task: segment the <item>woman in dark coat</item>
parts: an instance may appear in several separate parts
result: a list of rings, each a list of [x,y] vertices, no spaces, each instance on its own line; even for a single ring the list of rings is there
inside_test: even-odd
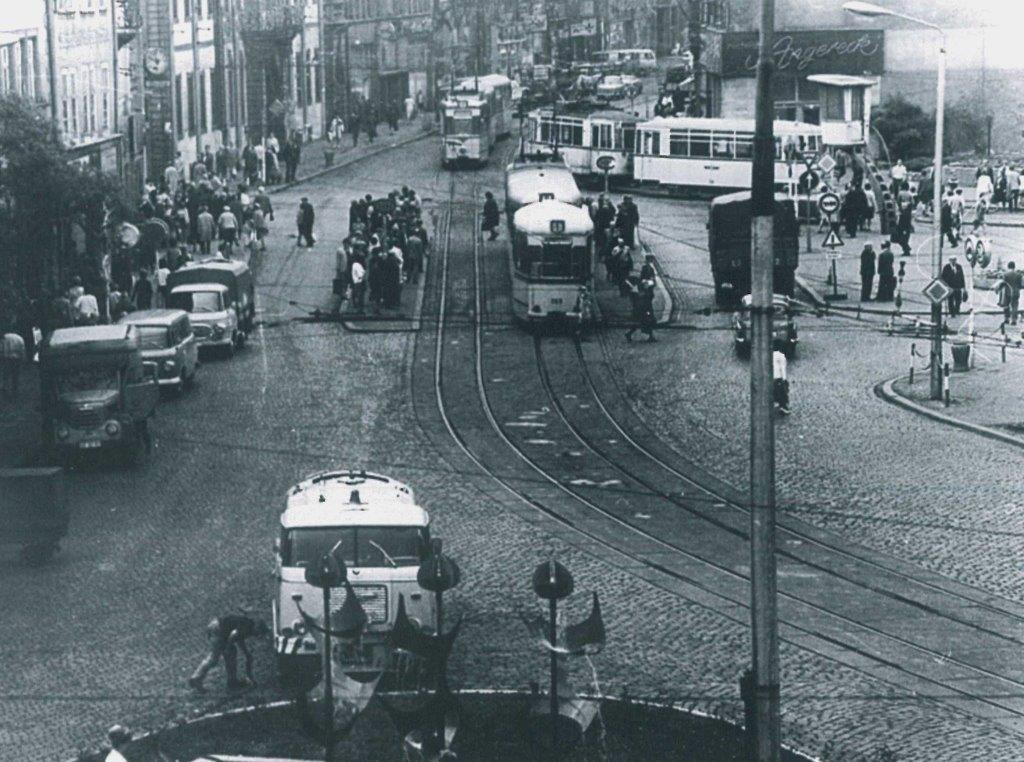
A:
[[[400,306],[401,292],[401,273],[402,261],[393,249],[385,255],[382,266],[383,294],[384,305],[386,309],[396,309]]]
[[[485,200],[483,208],[483,216],[482,227],[483,231],[490,233],[489,240],[495,240],[498,236],[498,229],[500,221],[500,211],[498,205],[491,191],[485,192]]]
[[[379,309],[383,294],[384,270],[383,272],[384,258],[383,251],[378,239],[375,235],[371,240],[371,245],[366,268],[370,303],[375,311]]]

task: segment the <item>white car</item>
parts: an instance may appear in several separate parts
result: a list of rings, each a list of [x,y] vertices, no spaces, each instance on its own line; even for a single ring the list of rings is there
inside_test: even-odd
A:
[[[596,94],[600,97],[612,100],[635,97],[642,92],[642,84],[639,78],[632,75],[621,74],[623,75],[605,75],[597,86]]]

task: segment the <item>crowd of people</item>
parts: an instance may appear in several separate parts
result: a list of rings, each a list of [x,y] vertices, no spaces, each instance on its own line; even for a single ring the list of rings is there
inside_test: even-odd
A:
[[[402,289],[405,283],[416,284],[423,270],[424,262],[429,253],[430,241],[423,221],[421,203],[415,191],[405,186],[398,190],[394,190],[385,197],[376,199],[370,194],[352,201],[349,210],[349,231],[337,253],[338,290],[343,302],[348,301],[351,312],[364,315],[368,307],[373,314],[380,314],[381,310],[398,310],[401,306]]]

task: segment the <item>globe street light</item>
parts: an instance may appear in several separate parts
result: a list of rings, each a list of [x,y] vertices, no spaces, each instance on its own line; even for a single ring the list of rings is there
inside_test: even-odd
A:
[[[933,177],[932,264],[933,276],[939,279],[941,272],[942,240],[941,225],[942,179],[945,87],[946,73],[946,33],[942,28],[927,21],[868,2],[852,0],[843,4],[843,9],[853,14],[870,18],[886,16],[903,19],[938,32],[940,37],[938,61],[936,120]],[[930,386],[930,397],[935,400],[942,400],[942,302],[932,304],[931,314],[932,328],[932,340]]]

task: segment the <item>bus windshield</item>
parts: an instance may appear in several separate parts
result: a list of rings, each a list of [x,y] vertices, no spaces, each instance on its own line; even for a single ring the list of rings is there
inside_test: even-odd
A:
[[[546,242],[541,246],[533,245],[527,246],[518,263],[518,269],[525,275],[535,278],[543,278],[585,280],[589,274],[590,255],[585,247],[573,246],[571,242]]]
[[[313,563],[337,546],[336,557],[348,566],[367,567],[417,566],[426,544],[426,531],[423,527],[408,526],[388,527],[307,527],[294,529],[288,532],[286,541],[282,547],[282,565],[294,567],[305,567]]]

